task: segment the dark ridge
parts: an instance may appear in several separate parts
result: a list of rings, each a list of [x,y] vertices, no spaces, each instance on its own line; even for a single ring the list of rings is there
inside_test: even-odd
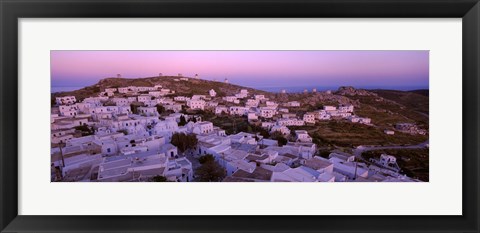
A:
[[[429,90],[427,89],[420,89],[418,90],[412,90],[408,92],[410,92],[418,94],[425,96],[427,96],[428,98],[429,94]]]

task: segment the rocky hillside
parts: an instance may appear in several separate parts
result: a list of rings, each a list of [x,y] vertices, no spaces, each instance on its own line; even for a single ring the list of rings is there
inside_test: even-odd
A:
[[[72,95],[81,100],[88,97],[97,95],[106,88],[114,88],[132,86],[145,86],[152,87],[156,85],[161,85],[166,88],[173,90],[179,95],[185,95],[187,96],[197,94],[207,95],[210,89],[214,89],[217,93],[218,96],[233,95],[241,90],[239,89],[247,89],[250,93],[257,94],[264,94],[271,97],[274,94],[263,91],[231,84],[221,82],[198,79],[187,77],[188,81],[178,79],[181,77],[173,76],[162,76],[160,77],[153,77],[129,79],[125,78],[106,78],[101,80],[96,84],[75,91],[65,92],[53,93],[51,97]]]
[[[196,94],[208,95],[209,89],[214,89],[219,97],[236,94],[242,89],[246,89],[252,94],[262,94],[271,99],[279,103],[285,103],[289,101],[299,101],[302,107],[294,111],[301,113],[316,110],[325,105],[351,104],[355,106],[356,114],[366,117],[370,117],[375,124],[382,127],[390,127],[394,124],[400,122],[410,122],[420,124],[423,128],[428,128],[428,108],[429,104],[428,95],[428,90],[421,90],[413,92],[390,90],[371,90],[357,89],[353,87],[340,87],[336,92],[282,93],[273,93],[226,83],[193,78],[188,78],[188,81],[182,80],[176,76],[163,76],[161,77],[155,77],[128,79],[124,78],[107,78],[100,80],[97,84],[73,91],[67,92],[53,93],[52,98],[59,96],[74,95],[78,100],[97,95],[106,88],[114,88],[132,86],[150,86],[161,85],[164,87],[175,91],[177,95],[181,95],[190,96]]]

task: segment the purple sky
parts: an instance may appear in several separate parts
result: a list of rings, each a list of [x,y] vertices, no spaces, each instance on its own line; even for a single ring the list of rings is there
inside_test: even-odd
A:
[[[106,77],[114,77],[119,73],[126,78],[151,77],[163,72],[163,75],[176,75],[181,72],[184,76],[193,76],[197,73],[203,78],[209,80],[222,80],[227,77],[231,83],[253,87],[294,86],[315,86],[336,87],[344,85],[367,88],[410,89],[428,88],[429,70],[429,51],[424,51],[51,51],[51,68],[52,86],[85,86],[93,84]]]

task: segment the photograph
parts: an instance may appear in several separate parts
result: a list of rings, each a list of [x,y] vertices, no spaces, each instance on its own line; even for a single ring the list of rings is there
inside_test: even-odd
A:
[[[429,50],[50,50],[51,99],[50,110],[51,182],[429,182]]]

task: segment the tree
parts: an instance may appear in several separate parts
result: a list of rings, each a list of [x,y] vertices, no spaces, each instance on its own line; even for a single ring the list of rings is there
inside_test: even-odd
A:
[[[281,147],[287,144],[288,142],[288,140],[284,137],[279,137],[275,140],[277,140],[279,146]]]
[[[271,134],[271,139],[277,140],[278,144],[280,147],[286,145],[288,142],[289,141],[285,138],[283,134],[277,131],[276,131]]]
[[[296,134],[296,130],[291,130],[290,135],[295,138],[297,135]]]
[[[84,124],[85,125],[78,126],[74,126],[75,130],[77,130],[81,131],[82,136],[84,136],[93,135],[94,133],[94,132],[93,128],[90,127]]]
[[[184,115],[181,115],[180,118],[180,122],[178,124],[179,126],[183,126],[187,123],[185,118]]]
[[[158,175],[151,178],[152,183],[153,182],[167,182],[167,178],[163,176]]]
[[[265,129],[257,125],[251,124],[248,125],[251,127],[251,128],[253,132],[258,133],[262,136],[262,137],[267,138],[270,136],[268,131]]]
[[[144,106],[143,105],[142,103],[133,103],[130,105],[131,111],[132,113],[136,114],[138,113],[137,109],[138,111],[138,107]]]
[[[200,182],[218,182],[222,181],[225,177],[226,175],[226,171],[214,160],[209,160],[205,162],[196,170],[196,176]]]
[[[165,107],[159,104],[156,105],[157,111],[160,115],[161,114],[164,113],[166,109],[165,108]]]
[[[214,155],[208,154],[206,155],[201,156],[198,160],[199,160],[200,164],[205,164],[203,163],[211,162],[215,160],[213,156]]]
[[[120,132],[124,134],[124,135],[128,135],[128,131],[125,129],[120,129],[122,130],[117,130],[117,132]]]
[[[195,149],[198,143],[198,140],[195,134],[188,134],[188,135],[184,133],[175,133],[172,135],[171,144],[172,144],[176,146],[181,153],[185,152],[188,149]]]

